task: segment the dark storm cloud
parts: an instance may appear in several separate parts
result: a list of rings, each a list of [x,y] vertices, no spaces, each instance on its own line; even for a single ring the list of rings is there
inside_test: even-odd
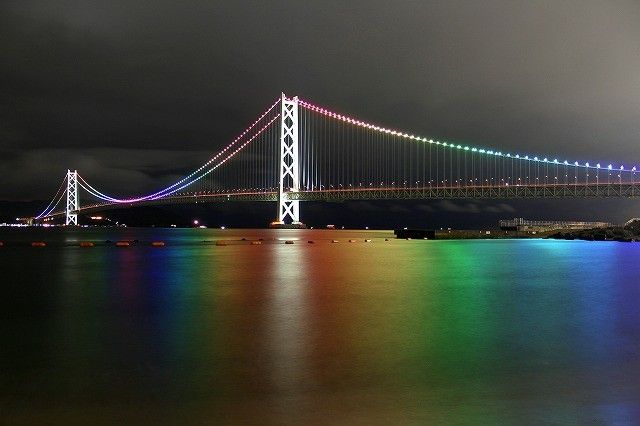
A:
[[[523,152],[548,154],[580,160],[640,162],[640,7],[636,1],[404,1],[295,2],[55,1],[4,1],[0,6],[0,142],[2,179],[0,198],[14,198],[21,194],[45,198],[52,190],[52,178],[78,163],[82,173],[113,187],[146,188],[169,181],[183,165],[185,172],[206,159],[179,152],[213,152],[232,137],[282,91],[302,96],[362,118],[425,135]],[[99,157],[130,149],[138,154]]]

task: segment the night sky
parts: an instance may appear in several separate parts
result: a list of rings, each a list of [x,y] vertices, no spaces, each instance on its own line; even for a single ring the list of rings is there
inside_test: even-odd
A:
[[[505,150],[590,162],[640,164],[640,4],[636,1],[392,1],[189,1],[56,1],[3,0],[0,4],[0,200],[50,199],[67,168],[78,169],[89,181],[114,194],[128,195],[156,189],[197,167],[228,142],[283,91],[366,120],[426,136]],[[431,215],[438,224],[444,214],[475,215],[480,221],[513,215],[620,220],[629,216],[640,216],[640,202],[626,200],[582,201],[473,202],[467,201],[417,201],[410,203],[348,203],[348,210],[367,213],[383,222],[384,215]]]

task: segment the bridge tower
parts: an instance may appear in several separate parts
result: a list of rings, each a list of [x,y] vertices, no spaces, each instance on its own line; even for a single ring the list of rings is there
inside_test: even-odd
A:
[[[77,212],[79,209],[78,182],[77,181],[77,170],[68,170],[67,173],[66,209],[65,224],[68,225],[78,225],[78,217]]]
[[[279,184],[277,225],[300,225],[300,213],[298,200],[288,200],[287,192],[295,192],[299,190],[298,133],[298,96],[288,99],[283,92],[281,100],[281,126],[280,149]]]

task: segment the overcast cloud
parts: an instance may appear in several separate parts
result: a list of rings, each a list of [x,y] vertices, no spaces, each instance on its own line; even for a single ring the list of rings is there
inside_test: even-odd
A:
[[[571,160],[640,163],[640,4],[636,1],[377,1],[190,1],[3,1],[0,5],[0,143],[0,199],[49,198],[67,168],[76,168],[107,191],[121,194],[155,188],[194,168],[227,142],[284,90],[361,118],[424,135],[514,151],[562,157]],[[503,205],[440,204],[441,208],[510,210]]]

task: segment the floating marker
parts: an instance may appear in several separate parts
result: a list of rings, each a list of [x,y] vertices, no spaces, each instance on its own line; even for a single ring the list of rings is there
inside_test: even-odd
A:
[[[155,241],[151,243],[152,248],[153,247],[164,247],[165,245],[166,244],[162,241]]]
[[[93,242],[89,242],[83,241],[84,242],[80,242],[79,245],[81,247],[94,247],[95,244]]]
[[[41,241],[35,241],[37,242],[32,242],[31,245],[33,247],[45,247],[46,245],[46,243]]]

